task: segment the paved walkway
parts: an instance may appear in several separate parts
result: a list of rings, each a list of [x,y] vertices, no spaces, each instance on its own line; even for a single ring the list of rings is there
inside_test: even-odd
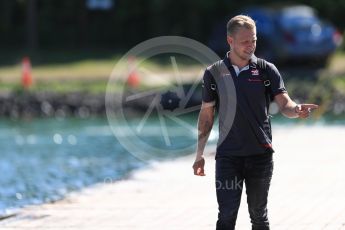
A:
[[[150,168],[136,172],[131,179],[109,184],[98,185],[73,194],[64,200],[56,203],[23,208],[17,216],[0,222],[0,229],[80,229],[125,230],[129,229],[150,230],[209,230],[214,229],[217,213],[214,184],[214,162],[212,154],[207,157],[206,168],[206,177],[197,177],[192,175],[193,156],[181,158],[177,160],[154,165]],[[273,230],[308,230],[327,229],[332,230],[345,229],[345,127],[341,128],[337,127],[330,128],[301,126],[288,128],[275,128],[274,132],[275,160],[275,167],[269,199],[269,216]],[[237,229],[250,229],[247,207],[244,194],[239,213]]]

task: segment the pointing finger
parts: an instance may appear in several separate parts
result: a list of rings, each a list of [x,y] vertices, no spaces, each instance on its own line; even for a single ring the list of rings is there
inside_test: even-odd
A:
[[[313,109],[317,109],[319,106],[315,104],[302,104],[301,107],[301,109],[309,109],[307,108]]]

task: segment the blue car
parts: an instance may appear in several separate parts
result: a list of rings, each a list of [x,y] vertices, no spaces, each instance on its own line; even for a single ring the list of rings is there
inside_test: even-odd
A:
[[[258,56],[274,62],[283,62],[291,60],[303,61],[312,60],[317,61],[321,64],[325,63],[329,57],[341,43],[342,39],[341,33],[337,31],[335,27],[328,23],[318,18],[314,9],[308,6],[300,5],[277,7],[248,8],[242,11],[241,14],[249,15],[256,21],[257,27],[257,34],[258,38],[256,54]],[[221,55],[228,50],[228,46],[224,37],[226,33],[225,29],[226,22],[216,26],[211,36],[209,46]],[[220,25],[222,28],[222,33],[220,30]]]

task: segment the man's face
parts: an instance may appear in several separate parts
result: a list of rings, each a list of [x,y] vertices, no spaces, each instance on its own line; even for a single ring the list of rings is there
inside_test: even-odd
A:
[[[227,41],[231,48],[231,52],[232,52],[241,59],[244,60],[250,60],[250,59],[256,48],[256,42],[257,38],[256,35],[256,31],[253,29],[241,28],[237,30],[237,32],[232,36],[227,36]]]

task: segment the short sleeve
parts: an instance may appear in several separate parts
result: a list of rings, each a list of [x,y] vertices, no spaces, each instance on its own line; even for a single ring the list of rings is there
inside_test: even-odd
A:
[[[273,97],[277,95],[282,93],[286,93],[287,91],[285,87],[283,79],[281,75],[275,65],[271,63],[267,63],[267,69],[269,76],[269,77],[271,84],[271,89],[273,96]]]
[[[203,76],[202,83],[202,100],[205,102],[212,102],[216,100],[217,96],[216,90],[216,86],[215,82],[211,73],[208,69],[206,69]]]

